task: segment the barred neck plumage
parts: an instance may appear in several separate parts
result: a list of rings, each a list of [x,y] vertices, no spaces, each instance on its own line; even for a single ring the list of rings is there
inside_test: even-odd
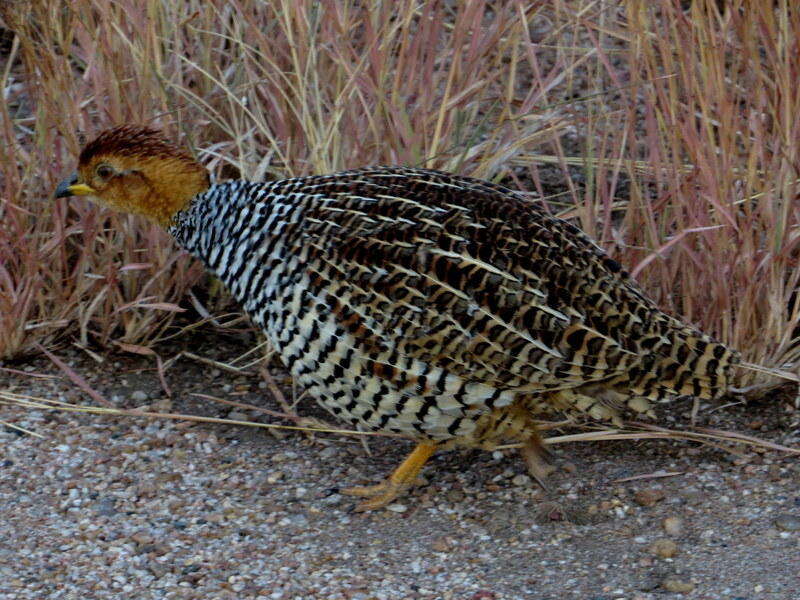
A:
[[[195,197],[187,208],[176,215],[168,231],[182,247],[198,258],[223,282],[259,325],[263,326],[262,317],[253,310],[277,281],[265,280],[266,267],[274,258],[286,255],[281,238],[290,226],[300,222],[308,201],[308,195],[292,194],[284,184],[278,192],[275,187],[286,182],[251,182],[239,180],[213,185],[205,192]]]
[[[281,217],[285,211],[280,208],[282,199],[269,193],[270,183],[237,180],[212,185],[209,189],[194,198],[186,209],[176,214],[168,231],[181,246],[211,267],[211,263],[216,263],[215,257],[223,250],[227,242],[240,238],[245,227],[257,225],[259,230],[269,230]],[[255,216],[263,217],[256,223],[248,223],[247,218]]]

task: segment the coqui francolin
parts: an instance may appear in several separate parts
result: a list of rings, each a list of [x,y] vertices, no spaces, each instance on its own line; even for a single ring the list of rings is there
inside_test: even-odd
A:
[[[359,510],[382,508],[414,484],[424,463],[437,450],[460,446],[491,449],[506,441],[519,441],[531,476],[541,481],[548,471],[534,417],[555,413],[618,422],[625,413],[652,413],[650,402],[681,394],[712,400],[727,391],[738,353],[656,308],[626,271],[578,228],[553,216],[522,194],[485,181],[432,170],[398,167],[378,167],[267,182],[233,181],[213,183],[205,167],[150,128],[127,125],[104,131],[81,150],[77,173],[57,187],[56,197],[86,196],[101,205],[142,216],[165,228],[179,245],[201,260],[230,290],[281,357],[295,381],[335,416],[365,430],[402,433],[416,440],[418,446],[387,480],[377,486],[352,488],[344,492],[366,497]]]

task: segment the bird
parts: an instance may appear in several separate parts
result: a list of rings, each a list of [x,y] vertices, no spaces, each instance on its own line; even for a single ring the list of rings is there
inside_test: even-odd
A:
[[[544,413],[620,424],[624,414],[653,414],[653,403],[682,395],[715,400],[727,391],[740,353],[657,308],[627,271],[577,226],[553,216],[541,203],[496,183],[435,170],[397,166],[381,166],[272,181],[213,181],[207,169],[186,151],[149,126],[126,124],[103,131],[81,149],[76,172],[58,185],[55,197],[85,196],[99,205],[141,216],[165,229],[179,246],[200,260],[227,288],[278,353],[294,381],[336,417],[364,431],[399,433],[417,442],[409,456],[381,483],[341,490],[362,499],[356,510],[373,510],[389,505],[420,481],[420,471],[433,453],[458,447],[491,450],[504,443],[517,442],[530,475],[543,484],[551,468],[536,421]]]

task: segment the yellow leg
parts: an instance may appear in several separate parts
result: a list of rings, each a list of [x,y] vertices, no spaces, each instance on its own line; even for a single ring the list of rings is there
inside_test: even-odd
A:
[[[362,502],[354,509],[358,512],[372,510],[386,506],[403,493],[415,483],[422,468],[427,461],[436,450],[436,444],[425,442],[421,442],[391,475],[387,480],[380,484],[373,486],[357,487],[341,490],[343,494],[368,497],[369,499]]]

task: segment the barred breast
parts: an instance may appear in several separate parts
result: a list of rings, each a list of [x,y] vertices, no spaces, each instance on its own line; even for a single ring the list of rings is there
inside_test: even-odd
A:
[[[378,167],[334,174],[263,183],[237,181],[213,186],[178,214],[170,231],[181,245],[198,257],[223,281],[280,354],[296,381],[336,415],[366,429],[407,433],[421,439],[481,445],[487,438],[519,429],[520,414],[552,409],[578,411],[600,418],[616,417],[608,402],[609,394],[624,398],[623,408],[647,410],[645,399],[685,393],[711,399],[726,390],[736,353],[657,309],[622,268],[572,224],[552,217],[519,194],[488,182],[422,169]]]

